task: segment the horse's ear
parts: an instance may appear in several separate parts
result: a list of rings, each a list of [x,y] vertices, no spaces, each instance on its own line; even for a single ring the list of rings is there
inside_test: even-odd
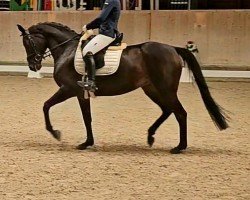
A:
[[[19,30],[22,34],[20,35],[24,36],[26,33],[26,31],[24,27],[23,27],[19,24],[17,24],[17,26]]]

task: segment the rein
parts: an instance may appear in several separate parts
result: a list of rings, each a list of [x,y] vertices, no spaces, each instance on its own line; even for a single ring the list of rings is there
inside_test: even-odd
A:
[[[73,40],[78,37],[80,36],[77,35],[73,37],[55,46],[49,50],[45,51],[43,58],[44,59],[49,56],[51,56],[51,51],[54,50],[59,47]]]
[[[34,58],[36,62],[40,62],[41,60],[47,58],[45,57],[49,57],[53,54],[50,52],[65,44],[73,40],[78,37],[80,36],[78,35],[77,35],[57,45],[53,47],[49,50],[45,51],[43,55],[37,51],[37,49],[32,37],[31,38],[31,34],[26,30],[26,35],[22,36],[24,37],[28,37],[30,43],[34,52],[34,53],[29,54],[27,57],[27,59],[30,57],[35,55],[35,58]]]

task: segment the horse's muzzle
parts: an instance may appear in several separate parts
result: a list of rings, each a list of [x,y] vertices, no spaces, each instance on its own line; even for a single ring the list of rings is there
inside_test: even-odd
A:
[[[35,72],[41,69],[42,65],[40,64],[29,64],[29,68],[30,70]]]

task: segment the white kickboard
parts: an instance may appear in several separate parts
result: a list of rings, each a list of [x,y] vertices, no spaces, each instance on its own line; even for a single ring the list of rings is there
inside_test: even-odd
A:
[[[26,77],[31,78],[43,78],[43,77],[40,72],[40,71],[35,72],[30,70],[29,69],[28,76]]]

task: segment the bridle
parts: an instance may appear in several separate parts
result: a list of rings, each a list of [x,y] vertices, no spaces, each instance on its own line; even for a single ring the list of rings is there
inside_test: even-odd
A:
[[[57,45],[53,47],[49,50],[48,50],[43,53],[41,53],[38,51],[31,34],[27,29],[25,32],[25,35],[21,35],[24,37],[27,37],[29,42],[31,45],[33,52],[33,53],[27,55],[27,59],[33,56],[34,56],[34,64],[38,64],[42,61],[40,60],[47,58],[45,57],[49,57],[53,54],[50,52],[65,44],[77,38],[78,37],[80,36],[78,35],[77,35]]]

